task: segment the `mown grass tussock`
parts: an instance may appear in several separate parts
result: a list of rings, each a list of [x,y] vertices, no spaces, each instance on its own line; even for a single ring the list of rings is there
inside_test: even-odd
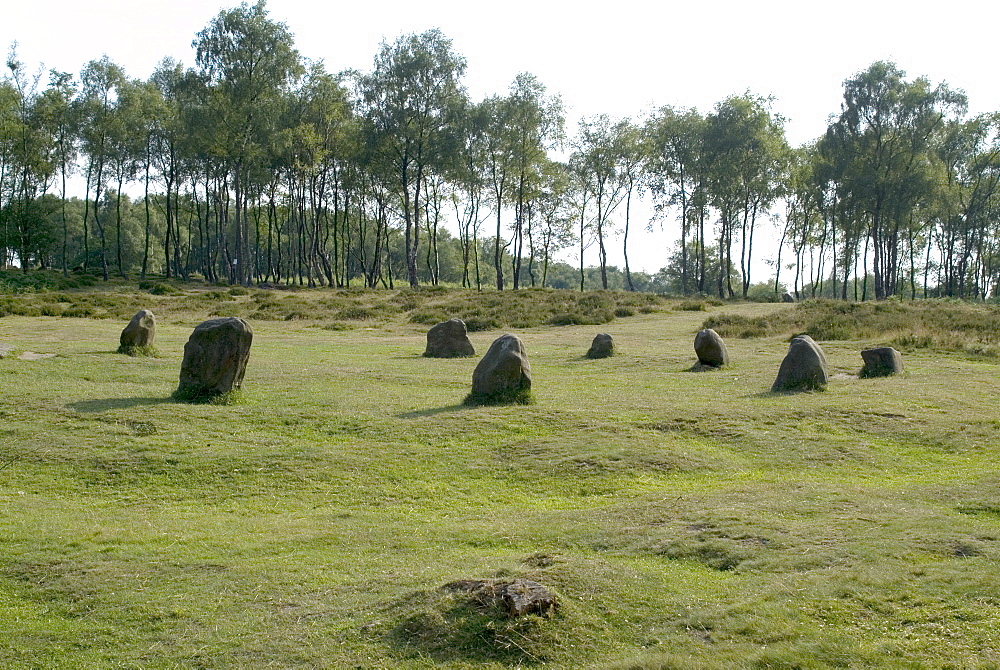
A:
[[[394,622],[382,638],[404,657],[429,657],[440,663],[468,661],[481,663],[495,661],[511,665],[536,664],[546,661],[550,649],[559,643],[548,616],[533,614],[511,618],[495,605],[480,602],[457,589],[445,587],[415,592],[390,605],[386,613]]]
[[[797,304],[794,308],[779,310],[765,316],[750,316],[732,313],[722,313],[706,319],[703,327],[715,329],[722,337],[749,338],[785,335],[807,334],[819,341],[862,340],[896,347],[903,350],[926,349],[953,351],[992,357],[1000,356],[1000,307],[942,300],[866,302],[862,303],[827,300],[811,300]]]

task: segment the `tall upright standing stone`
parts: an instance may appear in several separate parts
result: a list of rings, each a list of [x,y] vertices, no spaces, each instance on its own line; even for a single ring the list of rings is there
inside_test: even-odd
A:
[[[426,333],[427,344],[423,356],[438,358],[467,357],[475,356],[475,350],[468,337],[466,325],[461,319],[454,318],[435,325]]]
[[[474,370],[472,382],[472,390],[465,400],[465,404],[523,404],[529,402],[532,379],[530,367],[522,341],[516,335],[505,334],[495,340]]]
[[[713,367],[721,367],[729,364],[729,357],[727,348],[722,338],[713,329],[707,328],[697,332],[694,343],[694,347],[698,360],[701,365]]]
[[[120,344],[118,352],[133,355],[149,349],[152,345],[155,338],[156,329],[155,316],[150,310],[144,309],[136,313],[120,334]]]
[[[828,382],[828,372],[825,354],[816,342],[807,335],[802,335],[792,339],[787,353],[780,366],[778,374],[771,388],[771,392],[815,390],[821,390],[825,388]]]
[[[243,380],[253,337],[252,328],[241,318],[227,317],[208,320],[198,325],[194,330],[184,348],[184,356],[180,373],[180,384],[174,396],[182,400],[207,400],[239,388]]]

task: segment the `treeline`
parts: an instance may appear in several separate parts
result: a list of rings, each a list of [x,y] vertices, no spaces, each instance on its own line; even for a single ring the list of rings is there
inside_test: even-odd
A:
[[[650,290],[748,297],[754,290],[755,235],[763,225],[779,225],[783,239],[773,278],[776,291],[783,271],[795,291],[855,298],[938,294],[986,298],[999,282],[996,215],[1000,169],[999,115],[966,118],[965,95],[921,78],[911,81],[893,64],[879,62],[845,82],[844,102],[822,139],[792,149],[770,100],[748,93],[719,102],[710,113],[663,106],[640,119],[584,118],[574,133],[566,133],[563,102],[531,74],[519,74],[506,93],[472,101],[462,83],[467,63],[438,29],[383,43],[370,71],[332,73],[298,53],[287,26],[269,19],[264,2],[223,11],[196,35],[193,68],[165,58],[148,80],[132,79],[107,57],[87,63],[78,77],[62,72],[33,75],[12,48],[0,94],[0,264],[100,271],[103,276],[153,273],[242,284],[266,282],[340,286],[454,282],[469,287],[549,286],[565,281],[566,265],[557,258],[576,257],[573,286]],[[652,201],[659,222],[677,226],[677,248],[664,250],[664,269],[653,278],[630,270],[629,232],[658,221],[632,221],[640,197]],[[622,244],[622,272],[608,265],[609,245]],[[67,198],[67,180],[83,181],[85,198]]]
[[[40,257],[37,268],[59,268],[52,260],[60,258],[64,222],[68,231],[67,258],[83,258],[83,219],[87,206],[81,198],[71,197],[64,203],[52,195],[44,195],[37,203],[44,215],[37,230],[41,247],[52,250]],[[145,255],[146,199],[134,200],[124,193],[119,203],[116,193],[104,198],[100,209],[114,218],[116,227],[121,229],[120,244],[111,241],[112,258],[123,258],[123,267],[140,269]],[[445,227],[438,231],[435,259],[423,252],[418,263],[418,281],[422,284],[436,283],[461,286],[465,272],[464,244]],[[567,289],[580,288],[580,269],[562,261],[553,261],[547,264],[543,278],[542,267],[522,264],[522,285]],[[389,289],[408,285],[405,273],[399,274],[399,269],[405,269],[405,250],[402,234],[392,234],[384,251],[384,270],[378,285]],[[634,289],[642,292],[680,294],[680,283],[674,272],[662,271],[653,275],[642,272],[631,272]],[[149,222],[153,239],[159,239],[165,229],[165,196],[153,194],[149,198],[151,216]],[[182,196],[180,203],[182,235],[196,238],[197,210],[195,204]],[[289,270],[282,282],[305,286],[306,277],[292,272],[298,260],[282,251],[280,265]],[[470,268],[470,274],[486,287],[495,284],[495,274],[491,264],[484,262]],[[623,269],[609,264],[605,269],[609,290],[626,290],[627,285]],[[366,285],[360,265],[350,263],[345,274],[343,287]],[[587,265],[584,277],[586,287],[599,287],[602,281],[601,268]],[[197,245],[183,245],[180,261],[181,267],[193,267],[195,263],[190,255],[198,251]],[[493,251],[493,238],[485,238],[471,255],[487,259]],[[69,266],[67,274],[84,272],[83,265]],[[505,253],[503,261],[506,267],[513,266],[513,259]],[[356,228],[348,234],[354,240],[361,236]],[[87,273],[100,272],[100,264],[96,263]],[[158,269],[163,266],[153,258],[151,265]],[[352,221],[350,225],[361,225],[359,221]],[[758,295],[764,287],[758,286]]]

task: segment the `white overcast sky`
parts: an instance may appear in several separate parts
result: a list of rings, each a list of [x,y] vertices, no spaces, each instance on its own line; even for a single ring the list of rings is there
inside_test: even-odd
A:
[[[694,107],[705,113],[726,96],[746,92],[775,97],[774,110],[786,117],[789,142],[798,146],[823,134],[829,114],[838,113],[844,80],[877,60],[892,60],[911,77],[926,76],[934,83],[945,82],[968,93],[971,113],[1000,111],[1000,76],[996,73],[999,8],[990,1],[953,0],[945,3],[845,0],[825,4],[808,0],[645,2],[626,0],[598,3],[515,0],[485,3],[456,0],[351,0],[345,3],[316,0],[269,0],[270,18],[287,24],[303,57],[324,61],[330,71],[369,68],[382,40],[439,27],[468,62],[466,83],[473,98],[504,92],[519,71],[532,72],[569,106],[570,132],[581,115],[639,116],[655,105]],[[193,66],[192,39],[221,10],[238,2],[139,0],[7,0],[0,9],[0,44],[5,48],[16,40],[19,59],[33,69],[40,65],[78,74],[84,64],[105,54],[135,78],[146,78],[165,55]],[[676,234],[670,231],[630,238],[630,256],[635,267],[655,271],[663,264],[664,248]]]

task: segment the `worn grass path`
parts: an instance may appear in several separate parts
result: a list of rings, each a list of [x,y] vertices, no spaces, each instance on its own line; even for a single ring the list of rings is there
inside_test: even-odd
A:
[[[5,668],[176,667],[462,668],[997,667],[1000,663],[1000,494],[996,363],[957,354],[905,351],[906,376],[879,380],[857,380],[862,342],[822,343],[835,375],[826,393],[767,394],[787,345],[783,337],[726,341],[734,364],[717,372],[694,372],[693,338],[707,314],[678,311],[629,317],[606,325],[522,329],[534,375],[536,404],[525,407],[463,407],[476,359],[424,360],[424,328],[403,323],[335,332],[297,322],[254,322],[255,338],[241,403],[224,406],[173,403],[183,343],[198,318],[159,321],[156,359],[129,358],[114,353],[122,323],[110,320],[10,317],[0,319],[0,343],[57,357],[39,361],[0,359],[0,666]],[[479,615],[437,589],[451,580],[508,575],[530,577],[556,590],[564,604],[556,617],[512,623]],[[619,355],[595,362],[582,357],[595,333],[613,333]],[[742,304],[724,309],[753,316],[791,307]],[[500,330],[470,336],[481,354]]]

